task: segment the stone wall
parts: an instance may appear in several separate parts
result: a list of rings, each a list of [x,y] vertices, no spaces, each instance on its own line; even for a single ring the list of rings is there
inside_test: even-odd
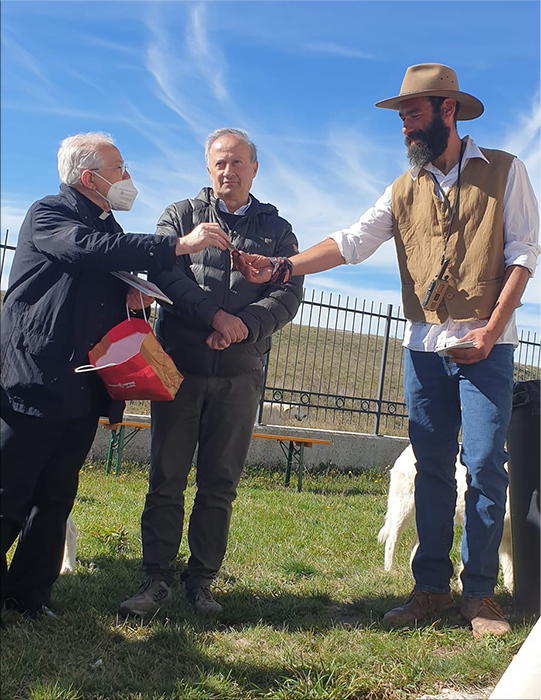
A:
[[[255,425],[254,432],[266,434],[309,437],[331,441],[332,445],[314,445],[304,450],[304,463],[307,468],[329,465],[345,470],[354,469],[383,469],[392,464],[408,443],[407,438],[390,437],[348,432],[333,431],[285,426]],[[285,466],[285,457],[278,442],[253,437],[247,459],[247,465]],[[124,447],[124,457],[130,460],[148,464],[150,452],[150,429],[144,429],[135,434]],[[109,442],[110,431],[100,426],[90,454],[90,458],[106,459]],[[125,414],[125,421],[143,422],[151,420],[149,416],[131,415]]]

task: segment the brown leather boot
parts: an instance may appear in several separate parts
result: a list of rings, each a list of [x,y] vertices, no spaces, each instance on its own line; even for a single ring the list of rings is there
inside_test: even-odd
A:
[[[432,616],[441,611],[447,610],[455,607],[455,602],[451,593],[434,593],[422,590],[415,589],[403,605],[395,608],[386,613],[381,623],[388,628],[394,628],[404,626],[421,619]]]
[[[505,618],[501,609],[495,601],[493,597],[462,597],[461,612],[471,625],[473,634],[476,638],[486,634],[502,635],[511,631],[511,625]]]

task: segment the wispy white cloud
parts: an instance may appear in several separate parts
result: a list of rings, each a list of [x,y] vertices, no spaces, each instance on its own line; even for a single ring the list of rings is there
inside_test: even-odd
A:
[[[334,157],[331,162],[332,174],[340,185],[357,190],[358,194],[361,199],[367,198],[370,202],[375,202],[389,183],[389,168],[387,163],[382,168],[381,148],[357,129],[347,128],[334,128],[329,135],[328,149]],[[403,155],[401,150],[400,156],[388,160],[402,160]],[[400,168],[397,162],[396,172]]]
[[[37,78],[50,84],[50,81],[43,70],[43,64],[32,54],[17,41],[12,36],[9,30],[2,27],[1,38],[3,51],[4,55],[9,55],[10,59],[9,63],[11,68],[19,68],[28,76]]]
[[[18,232],[21,224],[31,203],[31,202],[25,203],[2,197],[0,220],[1,222],[1,242],[5,243],[5,233],[9,229],[9,236],[7,242],[10,245],[15,245],[17,240]]]
[[[541,335],[540,331],[541,327],[541,307],[538,303],[537,305],[525,305],[516,311],[516,320],[518,329],[532,334],[532,339],[534,334],[536,334],[538,343],[541,339]]]
[[[322,274],[310,276],[305,282],[305,287],[307,294],[311,294],[312,290],[319,291],[323,291],[328,294],[332,293],[336,301],[339,295],[344,303],[347,298],[353,299],[357,298],[361,301],[365,301],[369,304],[373,303],[378,306],[381,303],[385,308],[387,304],[392,304],[396,314],[402,302],[400,290],[394,289],[386,289],[376,288],[369,283],[363,283],[361,279],[356,283],[349,283],[345,282],[336,274],[328,272]]]
[[[41,61],[29,50],[23,46],[21,42],[12,36],[12,32],[2,25],[1,39],[2,43],[2,71],[3,91],[6,84],[14,85],[17,93],[27,100],[29,104],[38,103],[53,105],[58,95],[57,85],[48,77]],[[4,60],[9,55],[9,61]]]
[[[328,42],[303,43],[300,48],[315,53],[331,54],[348,58],[367,60],[373,61],[376,60],[380,60],[377,55],[354,48],[350,48],[342,45]]]
[[[224,76],[227,70],[227,63],[218,41],[209,36],[207,21],[207,8],[200,4],[193,7],[188,7],[187,18],[182,39],[171,32],[165,16],[155,11],[147,13],[146,24],[149,34],[145,64],[147,69],[155,80],[158,98],[182,119],[193,133],[199,138],[205,136],[224,112],[234,114],[238,111],[226,87]]]
[[[526,165],[535,192],[539,194],[541,190],[541,97],[538,92],[533,98],[530,108],[517,114],[516,120],[506,137],[504,149],[520,158]]]
[[[539,195],[541,191],[541,104],[539,91],[533,98],[529,107],[523,111],[517,113],[516,120],[510,127],[503,148],[518,157],[525,163],[533,189],[537,196],[541,211],[541,201]],[[539,333],[541,325],[541,268],[539,262],[534,277],[529,281],[522,298],[524,306],[517,310],[517,321],[522,328],[529,328]]]
[[[136,57],[139,57],[140,53],[140,48],[137,46],[129,46],[124,44],[119,41],[109,41],[97,36],[80,33],[77,38],[79,44],[83,45],[85,44],[98,47],[102,49],[108,50]]]
[[[65,74],[68,80],[72,80],[76,83],[82,83],[89,87],[98,95],[101,88],[99,75],[88,74],[81,71],[75,70],[68,65],[65,68]]]
[[[187,39],[187,44],[189,48],[191,61],[197,68],[201,76],[205,78],[211,89],[212,93],[217,100],[224,103],[230,99],[224,80],[226,61],[218,41],[209,39],[207,24],[207,7],[201,3],[190,10],[190,24],[186,31]]]
[[[506,147],[517,156],[521,158],[527,156],[530,150],[534,145],[538,145],[541,131],[541,97],[538,92],[533,98],[531,104],[527,110],[518,112],[516,117],[516,121],[512,126],[506,140]]]
[[[174,112],[195,132],[198,127],[198,120],[195,116],[193,107],[190,109],[188,105],[183,103],[179,98],[171,81],[170,68],[170,62],[163,50],[160,39],[159,33],[147,47],[146,66],[148,70],[155,79],[158,90],[157,95],[162,102]]]

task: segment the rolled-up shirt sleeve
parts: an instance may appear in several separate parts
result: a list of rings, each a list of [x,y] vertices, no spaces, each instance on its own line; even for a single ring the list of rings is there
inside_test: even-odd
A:
[[[506,266],[519,265],[527,268],[533,276],[541,249],[538,243],[539,225],[539,207],[524,164],[515,157],[509,171],[504,198],[503,224],[504,228],[504,257]],[[363,214],[358,221],[348,228],[331,233],[328,237],[335,241],[345,262],[352,264],[361,263],[372,255],[381,244],[393,237],[392,226],[392,185],[390,185],[374,205]]]
[[[393,237],[392,226],[392,186],[389,186],[377,201],[375,205],[366,211],[351,227],[334,232],[327,237],[335,241],[345,262],[349,264],[361,263],[368,258],[385,242]]]
[[[516,265],[526,267],[533,276],[537,262],[537,258],[541,250],[538,243],[539,223],[539,210],[538,203],[524,164],[519,159],[515,158],[512,164],[508,175],[504,197],[503,223],[504,227],[504,257],[506,266]]]

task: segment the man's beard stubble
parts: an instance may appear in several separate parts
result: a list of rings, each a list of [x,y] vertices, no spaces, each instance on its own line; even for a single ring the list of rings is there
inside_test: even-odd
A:
[[[437,158],[444,152],[447,147],[450,132],[450,128],[445,125],[440,114],[438,113],[434,115],[429,127],[425,130],[419,130],[408,135],[405,139],[405,143],[408,149],[407,153],[409,162],[412,167],[421,167]],[[420,144],[413,144],[411,140],[419,140]]]

